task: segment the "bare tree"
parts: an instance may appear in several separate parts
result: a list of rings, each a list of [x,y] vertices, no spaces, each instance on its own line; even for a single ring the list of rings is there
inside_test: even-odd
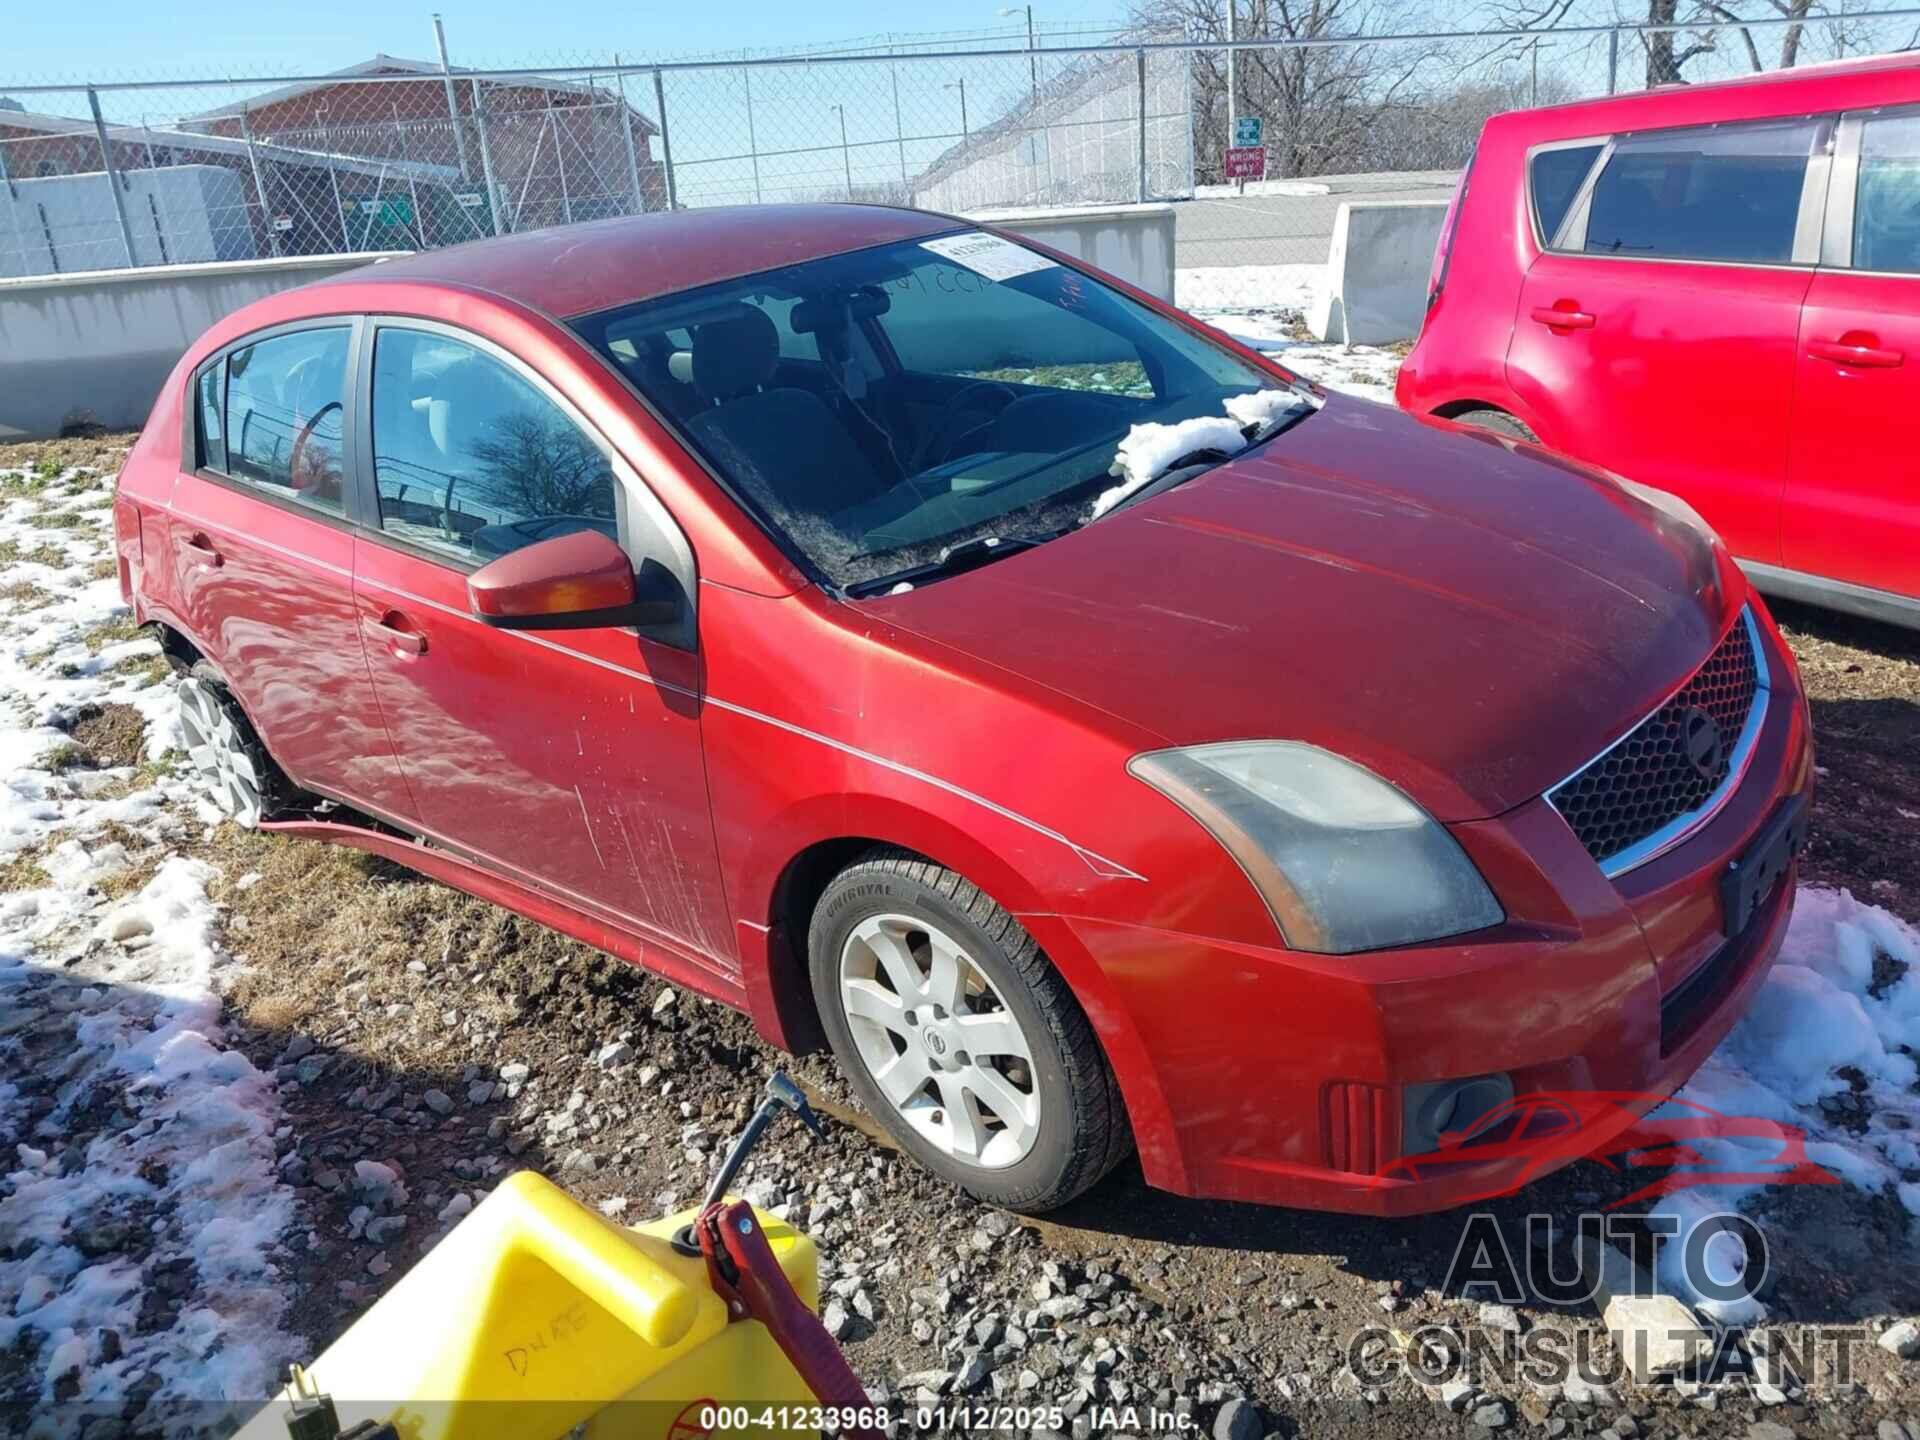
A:
[[[1268,174],[1281,177],[1321,174],[1369,168],[1367,136],[1378,121],[1411,103],[1436,65],[1443,48],[1425,41],[1362,45],[1314,44],[1236,50],[1234,79],[1240,113],[1261,116],[1267,123]],[[1142,30],[1179,32],[1223,48],[1194,52],[1192,79],[1196,164],[1217,174],[1227,142],[1226,0],[1139,0],[1133,22]],[[1314,41],[1424,29],[1426,13],[1414,0],[1233,0],[1236,39]]]
[[[613,486],[610,469],[604,455],[574,427],[559,422],[547,423],[538,414],[522,413],[506,415],[492,423],[488,434],[472,442],[468,449],[484,478],[481,488],[489,501],[524,516],[586,515],[612,518]]]

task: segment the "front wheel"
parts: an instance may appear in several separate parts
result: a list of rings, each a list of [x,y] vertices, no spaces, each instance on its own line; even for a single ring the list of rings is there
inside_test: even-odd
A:
[[[841,873],[826,889],[812,917],[809,948],[814,994],[832,1047],[859,1098],[916,1160],[985,1201],[1014,1210],[1041,1211],[1062,1205],[1100,1180],[1132,1147],[1121,1096],[1090,1025],[1067,986],[1017,921],[963,877],[905,852],[879,851]]]

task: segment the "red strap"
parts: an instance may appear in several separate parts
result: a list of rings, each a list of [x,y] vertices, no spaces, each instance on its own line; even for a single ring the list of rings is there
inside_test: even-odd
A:
[[[730,1320],[752,1318],[764,1325],[808,1388],[824,1406],[855,1413],[871,1409],[873,1405],[834,1339],[792,1288],[749,1204],[738,1201],[713,1205],[701,1215],[697,1230],[714,1289],[728,1305]],[[843,1426],[838,1433],[861,1440],[881,1440],[881,1431],[872,1427]]]

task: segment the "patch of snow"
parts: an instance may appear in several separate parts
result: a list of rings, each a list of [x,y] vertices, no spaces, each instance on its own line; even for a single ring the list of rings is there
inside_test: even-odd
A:
[[[285,1332],[287,1298],[274,1253],[295,1216],[294,1193],[277,1179],[275,1130],[282,1124],[272,1081],[225,1041],[218,988],[227,960],[217,944],[210,864],[170,853],[138,892],[111,906],[90,887],[157,854],[97,835],[111,821],[162,845],[193,798],[189,786],[171,779],[113,799],[101,793],[131,771],[56,773],[49,763],[67,739],[63,724],[91,704],[126,703],[145,720],[147,756],[162,760],[178,743],[175,696],[123,662],[155,653],[147,638],[88,649],[86,634],[126,612],[114,580],[93,580],[89,571],[110,554],[101,489],[77,470],[39,492],[0,506],[0,539],[46,557],[8,567],[8,579],[32,580],[48,597],[0,613],[0,857],[37,849],[50,885],[0,894],[0,1014],[13,1022],[0,1047],[0,1348],[18,1363],[4,1401],[124,1404],[143,1394],[125,1423],[140,1434],[201,1428],[210,1415],[176,1402],[255,1402],[274,1388],[283,1363],[307,1348]],[[49,532],[28,523],[38,509],[86,507],[86,527]],[[171,1323],[151,1324],[155,1305],[174,1307]]]
[[[1802,886],[1780,956],[1750,1009],[1676,1098],[1729,1115],[1769,1119],[1804,1131],[1807,1157],[1853,1186],[1876,1192],[1890,1186],[1912,1214],[1920,1215],[1920,1186],[1900,1179],[1920,1168],[1920,1144],[1903,1119],[1912,1113],[1915,1066],[1910,1050],[1920,1050],[1920,930],[1881,908],[1861,902],[1846,890]],[[1652,1213],[1676,1216],[1685,1236],[1716,1213],[1734,1212],[1765,1188],[1757,1182],[1701,1185],[1663,1198]],[[1725,1324],[1748,1324],[1766,1313],[1758,1301],[1730,1305],[1700,1294],[1684,1272],[1677,1240],[1666,1241],[1657,1272],[1663,1285]],[[1744,1137],[1692,1141],[1709,1171],[1763,1171],[1779,1147],[1772,1140]],[[1818,1102],[1854,1087],[1834,1071],[1851,1066],[1864,1078],[1869,1125],[1859,1134],[1836,1122]],[[1876,953],[1907,967],[1899,978],[1873,994]],[[1673,1107],[1653,1111],[1653,1118],[1682,1112]]]
[[[1249,445],[1247,432],[1304,403],[1318,404],[1313,397],[1292,389],[1270,389],[1228,397],[1222,402],[1227,417],[1196,416],[1173,424],[1148,423],[1133,425],[1118,447],[1109,473],[1120,478],[1120,483],[1098,494],[1090,508],[1088,521],[1096,519],[1176,465],[1183,457],[1209,449],[1232,455]]]
[[[1217,450],[1231,455],[1247,445],[1241,422],[1225,416],[1188,418],[1173,424],[1150,423],[1133,425],[1117,449],[1109,473],[1122,478],[1122,483],[1101,494],[1094,503],[1092,516],[1096,518],[1121,499],[1163,474],[1183,457],[1202,450]]]

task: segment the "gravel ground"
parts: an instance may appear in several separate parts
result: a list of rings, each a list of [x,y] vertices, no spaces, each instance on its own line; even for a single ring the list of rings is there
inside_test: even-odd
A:
[[[830,1321],[869,1387],[902,1405],[937,1397],[1063,1407],[1069,1434],[1147,1433],[1146,1406],[1234,1440],[1277,1434],[1690,1436],[1920,1438],[1920,1363],[1869,1342],[1852,1377],[1777,1373],[1767,1347],[1805,1323],[1861,1323],[1869,1336],[1920,1307],[1920,1271],[1901,1206],[1846,1186],[1777,1192],[1759,1210],[1775,1243],[1774,1324],[1748,1335],[1724,1384],[1537,1385],[1485,1375],[1477,1392],[1427,1392],[1404,1378],[1377,1389],[1348,1371],[1350,1338],[1371,1328],[1390,1349],[1427,1324],[1485,1336],[1553,1331],[1591,1346],[1597,1369],[1609,1369],[1611,1348],[1589,1309],[1534,1305],[1490,1312],[1442,1288],[1462,1227],[1458,1215],[1385,1222],[1178,1199],[1146,1189],[1132,1163],[1065,1211],[1040,1221],[985,1209],[902,1159],[856,1108],[827,1058],[776,1056],[742,1018],[478,901],[367,856],[206,824],[164,764],[141,761],[132,705],[71,717],[69,770],[156,784],[158,811],[137,826],[91,830],[87,844],[125,844],[127,865],[93,881],[70,926],[44,943],[83,975],[116,945],[96,925],[175,855],[208,862],[217,942],[226,955],[224,1042],[273,1082],[278,1114],[272,1163],[297,1212],[275,1255],[293,1350],[317,1354],[505,1173],[536,1168],[607,1213],[636,1221],[691,1204],[775,1065],[786,1065],[828,1117],[823,1141],[790,1124],[776,1131],[741,1178],[744,1193],[801,1226],[820,1244]],[[1920,637],[1784,606],[1780,612],[1814,699],[1823,777],[1807,874],[1915,918],[1920,905]],[[37,1134],[52,1169],[84,1167],[94,1147],[133,1123],[110,1093],[77,1108],[56,1064],[100,986],[35,1001],[40,1020],[0,1068],[0,1133]],[[1583,1164],[1490,1207],[1519,1253],[1527,1212],[1570,1218],[1642,1182]],[[137,1323],[143,1333],[180,1325],[197,1287],[191,1263],[153,1283]],[[0,1359],[0,1403],[32,1398],[25,1333]],[[43,884],[44,850],[18,852],[5,871],[8,892]],[[39,603],[20,578],[0,570],[0,604],[17,616]],[[31,450],[0,450],[0,468],[34,462]],[[89,462],[61,451],[51,467]]]

